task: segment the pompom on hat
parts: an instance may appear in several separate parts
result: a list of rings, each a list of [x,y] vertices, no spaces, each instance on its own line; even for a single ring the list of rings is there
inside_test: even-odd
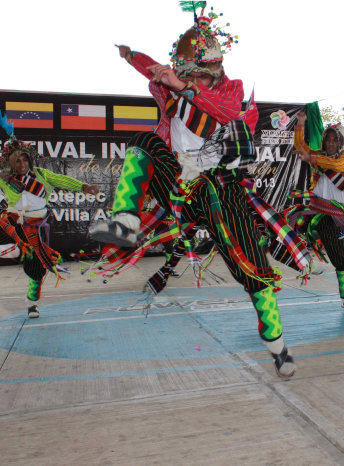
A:
[[[17,139],[13,137],[9,137],[11,138],[4,144],[4,147],[1,153],[0,162],[3,166],[8,164],[13,171],[15,168],[16,159],[22,154],[26,155],[28,159],[30,168],[33,169],[33,159],[37,156],[37,152],[33,146]]]
[[[0,110],[0,126],[5,130],[9,137],[9,139],[5,142],[1,151],[0,152],[0,169],[5,169],[10,166],[13,170],[13,165],[15,162],[16,157],[23,153],[28,157],[30,168],[34,167],[33,166],[34,160],[43,158],[43,156],[37,152],[36,148],[32,145],[23,141],[19,140],[15,137],[14,132],[13,124],[9,123],[7,119],[6,115],[2,115]]]
[[[214,13],[212,7],[208,16],[203,15],[206,5],[206,1],[179,1],[183,11],[193,11],[195,22],[192,28],[188,29],[173,45],[173,49],[171,53],[171,61],[178,77],[182,77],[192,72],[201,72],[209,74],[218,79],[221,75],[223,70],[222,68],[223,54],[230,50],[232,43],[238,43],[237,36],[233,37],[230,33],[225,32],[223,29],[216,25],[212,25],[212,22],[223,14],[218,15]],[[201,15],[197,18],[196,9],[202,7]]]

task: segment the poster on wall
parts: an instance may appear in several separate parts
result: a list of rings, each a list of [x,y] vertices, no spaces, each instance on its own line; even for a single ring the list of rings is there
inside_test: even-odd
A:
[[[262,103],[257,104],[259,112],[259,119],[256,127],[255,136],[256,163],[249,168],[249,173],[255,180],[258,194],[278,211],[282,211],[293,202],[287,198],[289,192],[293,189],[298,189],[305,190],[309,183],[310,172],[307,164],[302,162],[296,157],[292,153],[294,149],[293,141],[294,137],[294,128],[296,124],[298,111],[305,110],[305,104]]]
[[[0,96],[0,109],[7,114],[9,120],[13,121],[17,138],[34,144],[43,158],[40,165],[55,172],[74,177],[85,183],[98,185],[100,190],[97,195],[70,192],[60,189],[55,190],[50,197],[48,222],[50,229],[50,244],[66,257],[81,250],[88,252],[100,251],[100,245],[89,239],[88,228],[95,222],[109,218],[112,202],[123,164],[126,148],[133,134],[137,131],[155,130],[159,120],[159,111],[153,98],[145,97],[106,95],[96,95],[1,91]],[[308,166],[292,155],[294,130],[297,114],[306,104],[275,103],[258,103],[259,119],[255,133],[256,163],[249,168],[249,175],[255,179],[258,193],[277,210],[282,210],[290,204],[287,195],[292,188],[302,189],[306,187],[309,180]],[[1,129],[0,138],[0,149],[6,139],[6,135]]]

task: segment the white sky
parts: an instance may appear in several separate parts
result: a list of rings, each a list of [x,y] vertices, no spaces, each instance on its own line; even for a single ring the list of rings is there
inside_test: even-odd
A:
[[[180,34],[193,25],[193,14],[182,12],[177,0],[13,0],[1,2],[1,66],[0,89],[130,95],[148,95],[148,81],[132,69],[119,55],[114,43],[129,45],[134,50],[145,52],[161,63],[169,63],[172,44]],[[239,41],[225,57],[224,66],[227,74],[231,79],[239,78],[243,80],[246,100],[255,84],[255,101],[269,101],[307,103],[317,100],[321,106],[333,105],[337,111],[344,107],[344,61],[342,56],[344,5],[344,0],[208,0],[208,9],[213,6],[215,12],[225,14],[219,21],[220,25],[230,22],[229,32],[239,36]]]

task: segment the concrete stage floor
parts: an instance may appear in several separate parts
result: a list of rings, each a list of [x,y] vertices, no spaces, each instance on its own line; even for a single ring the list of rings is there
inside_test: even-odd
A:
[[[333,266],[320,264],[323,274],[312,276],[307,286],[301,286],[294,271],[280,266],[284,273],[283,288],[278,297],[286,341],[292,349],[298,368],[292,380],[284,381],[276,376],[270,356],[258,337],[256,316],[247,295],[228,274],[220,257],[210,269],[227,280],[221,287],[210,281],[197,290],[190,268],[179,278],[170,278],[168,286],[155,300],[147,317],[140,301],[145,280],[164,262],[162,257],[144,258],[136,267],[115,278],[105,286],[99,278],[90,283],[79,273],[80,263],[70,263],[72,274],[56,289],[54,276],[50,274],[44,284],[40,319],[27,319],[25,301],[27,279],[18,265],[0,267],[1,286],[0,295],[0,465],[50,465],[174,465],[313,465],[344,465],[344,316]],[[180,273],[187,267],[185,259],[177,268]]]

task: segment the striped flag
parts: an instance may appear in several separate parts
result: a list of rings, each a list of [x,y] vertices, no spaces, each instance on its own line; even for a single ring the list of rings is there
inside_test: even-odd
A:
[[[158,111],[157,107],[131,106],[123,106],[113,105],[113,129],[119,131],[151,131],[157,128],[158,122]]]
[[[102,105],[93,105],[71,104],[61,104],[61,129],[77,129],[100,130],[106,130],[106,106]]]
[[[245,121],[245,122],[249,127],[251,131],[252,134],[254,134],[256,125],[259,118],[258,110],[255,102],[254,93],[254,86],[253,88],[250,97],[246,104],[245,111],[241,111],[239,118]]]
[[[25,102],[8,102],[6,104],[7,119],[13,122],[14,128],[53,128],[53,103]]]

